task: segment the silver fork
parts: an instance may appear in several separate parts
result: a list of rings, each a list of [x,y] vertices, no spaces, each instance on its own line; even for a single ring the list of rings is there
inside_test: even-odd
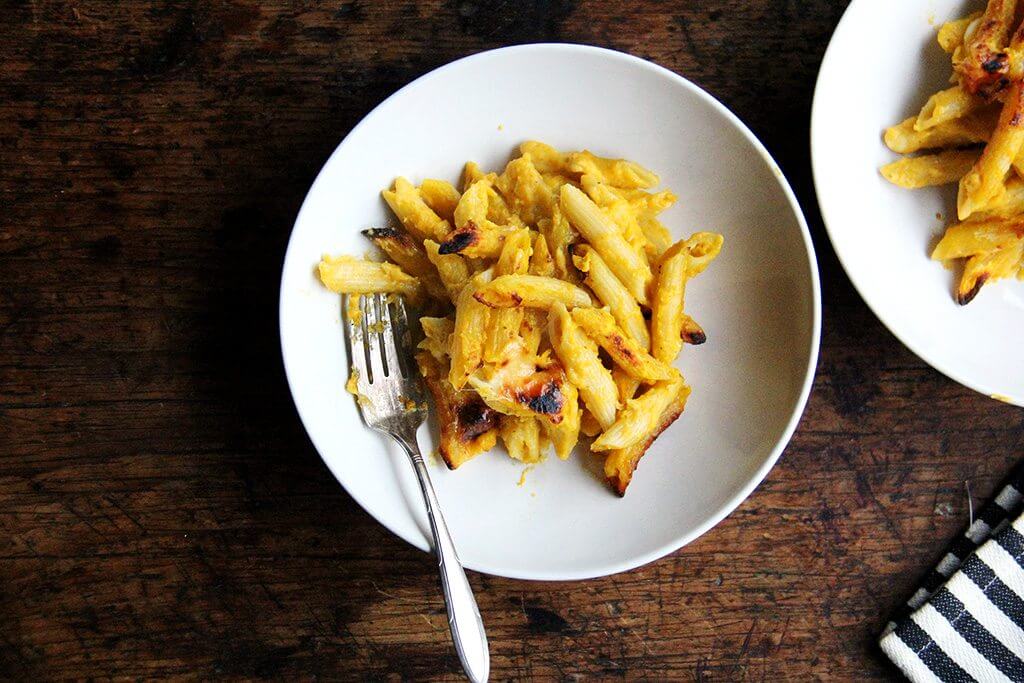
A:
[[[411,337],[403,299],[378,294],[360,297],[361,320],[359,324],[346,323],[349,359],[357,376],[358,404],[366,425],[395,439],[409,455],[419,480],[431,526],[452,638],[462,665],[469,679],[475,683],[487,681],[489,673],[489,655],[486,635],[476,602],[443,517],[417,442],[416,431],[426,418],[427,410],[422,384],[413,356]],[[347,320],[348,300],[343,305],[342,317]]]

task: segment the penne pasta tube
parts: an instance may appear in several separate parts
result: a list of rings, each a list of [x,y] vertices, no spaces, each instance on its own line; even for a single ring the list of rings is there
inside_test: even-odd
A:
[[[545,420],[540,422],[541,427],[550,440],[558,458],[565,460],[569,457],[578,440],[581,426],[581,413],[578,396],[578,388],[570,381],[566,381],[562,386],[562,391],[565,403],[562,420],[556,424]]]
[[[676,374],[675,370],[652,356],[624,333],[608,310],[595,308],[576,308],[571,314],[574,322],[609,355],[619,368],[632,377],[642,382],[650,383],[671,378]]]
[[[636,301],[625,287],[614,275],[594,249],[587,245],[581,245],[573,249],[573,262],[578,269],[586,274],[584,282],[595,294],[602,304],[608,307],[618,323],[637,344],[646,351],[650,348],[650,337],[642,311]]]
[[[531,417],[506,416],[502,418],[499,430],[499,434],[509,454],[513,459],[530,464],[539,462],[541,458],[541,431],[539,421]]]
[[[722,235],[704,232],[695,234],[686,240],[678,242],[666,252],[662,259],[654,292],[651,322],[652,356],[669,365],[675,359],[682,347],[683,326],[685,318],[684,310],[685,290],[687,281],[702,272],[719,253],[723,242]]]
[[[986,108],[965,117],[942,123],[920,132],[915,129],[916,117],[909,118],[901,123],[887,129],[884,134],[884,142],[889,149],[900,154],[909,154],[923,150],[956,147],[985,142],[989,139],[996,122],[997,112],[991,108]]]
[[[638,398],[629,400],[626,407],[618,416],[615,422],[602,433],[591,445],[591,450],[595,452],[628,448],[640,442],[655,429],[662,414],[672,403],[686,385],[678,375],[674,380],[660,382],[654,385]]]
[[[325,254],[318,266],[319,277],[324,285],[336,293],[348,294],[396,293],[418,299],[422,291],[418,281],[393,264],[373,262],[349,256],[332,257]]]
[[[524,307],[548,309],[557,303],[570,308],[592,306],[592,301],[588,294],[571,283],[553,278],[533,275],[503,275],[477,290],[474,296],[479,303],[494,308]]]
[[[610,371],[603,366],[598,355],[597,345],[579,330],[564,305],[555,302],[549,313],[548,333],[554,350],[560,361],[570,382],[576,386],[584,403],[603,429],[614,424],[617,405],[617,390]]]
[[[370,239],[385,255],[406,273],[418,279],[431,297],[442,300],[448,300],[447,291],[439,277],[436,269],[427,256],[426,251],[411,238],[408,233],[390,228],[373,228],[362,231],[363,235]]]
[[[435,213],[424,201],[419,191],[405,178],[400,177],[395,180],[394,189],[382,191],[382,196],[405,228],[416,241],[420,243],[426,239],[442,239],[451,231],[451,225]]]
[[[458,190],[447,181],[435,179],[424,179],[419,188],[420,194],[426,204],[440,217],[450,223],[454,224],[454,212],[461,196]]]
[[[483,363],[483,346],[486,332],[489,309],[473,298],[477,290],[491,280],[492,272],[488,270],[475,275],[463,289],[456,301],[455,321],[451,339],[451,365],[449,373],[449,382],[457,391],[465,385],[469,377]]]
[[[567,185],[562,187],[560,200],[562,209],[569,220],[600,255],[611,270],[641,306],[648,303],[648,288],[653,279],[651,270],[645,259],[628,243],[614,222],[582,191],[572,186]]]
[[[684,303],[688,254],[684,250],[669,251],[662,259],[652,301],[651,330],[651,349],[653,357],[667,364],[672,363],[678,355],[682,348],[681,332]]]
[[[920,112],[914,124],[914,131],[924,131],[946,122],[962,118],[979,110],[985,105],[984,99],[976,95],[969,93],[958,85],[942,91],[931,96]]]
[[[417,365],[433,401],[440,433],[438,450],[448,467],[453,470],[483,452],[490,450],[496,444],[501,416],[485,405],[479,397],[469,392],[456,392],[446,380],[447,365],[440,362],[428,352],[421,351],[416,354]]]
[[[654,187],[661,183],[659,177],[654,173],[636,163],[622,159],[611,159],[599,157],[585,150],[567,155],[566,159],[568,168],[574,173],[580,175],[591,175],[598,181],[617,187],[632,189]]]
[[[944,23],[938,32],[937,39],[940,46],[947,53],[952,54],[963,44],[965,35],[969,26],[976,20],[982,16],[982,12],[976,12],[964,18]]]
[[[903,188],[911,189],[955,183],[969,173],[981,156],[981,150],[949,150],[915,157],[905,157],[884,166],[879,170],[883,177],[891,183]]]
[[[446,290],[450,300],[454,303],[460,293],[470,277],[469,267],[465,259],[457,254],[441,254],[440,245],[432,240],[426,240],[423,245],[428,259],[434,266],[440,279]]]
[[[620,408],[624,408],[627,404],[635,395],[640,386],[641,382],[626,372],[620,367],[615,367],[612,371],[612,375],[618,391],[618,399]]]
[[[527,153],[509,162],[504,172],[499,176],[495,185],[512,211],[522,219],[527,225],[536,226],[541,219],[551,218],[554,200],[552,192],[533,163],[530,155]]]
[[[970,36],[965,33],[965,43],[962,57],[955,65],[955,70],[960,79],[961,84],[969,93],[991,93],[992,88],[998,88],[1009,66],[1009,54],[1004,51],[1011,33],[1017,7],[1017,0],[989,0],[983,15]]]
[[[1024,215],[1007,219],[971,220],[949,227],[933,251],[931,258],[935,260],[947,260],[970,257],[1007,248],[1024,239]]]
[[[1004,185],[1008,171],[1024,145],[1024,90],[1019,82],[1010,87],[999,121],[983,153],[972,169],[961,179],[958,197],[958,215],[961,220],[965,220],[976,211],[983,210],[1004,191]]]
[[[670,404],[660,415],[652,431],[645,436],[642,440],[629,447],[608,451],[604,463],[604,475],[611,486],[620,496],[624,495],[640,460],[657,437],[675,421],[683,412],[689,393],[689,388],[684,386]]]
[[[959,305],[966,305],[974,299],[986,283],[1017,275],[1021,270],[1021,262],[1024,255],[1024,239],[1006,247],[994,251],[973,256],[966,261],[962,275],[956,291],[956,299]]]
[[[489,362],[500,362],[510,344],[519,337],[523,314],[523,308],[501,308],[493,311],[490,317],[484,351],[484,359]],[[527,272],[532,251],[530,233],[527,229],[520,229],[506,239],[501,255],[494,267],[494,275],[521,275]]]
[[[442,318],[425,316],[420,318],[420,324],[425,337],[418,343],[417,348],[427,351],[440,363],[447,363],[450,344],[450,338],[454,328],[454,320],[447,317]]]

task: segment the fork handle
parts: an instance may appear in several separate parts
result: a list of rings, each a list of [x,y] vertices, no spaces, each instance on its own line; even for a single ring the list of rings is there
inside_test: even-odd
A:
[[[486,634],[476,601],[442,514],[414,433],[413,433],[410,438],[397,438],[410,456],[420,483],[431,527],[452,638],[467,677],[474,683],[485,683],[489,675],[489,654]]]

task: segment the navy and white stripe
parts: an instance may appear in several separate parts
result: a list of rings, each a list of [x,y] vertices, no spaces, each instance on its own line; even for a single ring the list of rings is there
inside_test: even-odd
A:
[[[881,648],[911,681],[1024,681],[1024,517],[1021,513],[1024,502],[1024,470],[1023,466],[948,551],[886,630],[881,639]]]

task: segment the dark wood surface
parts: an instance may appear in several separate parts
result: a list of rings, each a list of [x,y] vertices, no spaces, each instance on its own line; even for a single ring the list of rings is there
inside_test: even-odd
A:
[[[380,100],[408,81],[452,59],[504,44],[568,40],[612,47],[655,60],[699,83],[746,120],[776,156],[805,206],[818,250],[826,304],[821,359],[811,401],[793,442],[762,486],[729,519],[681,552],[634,572],[584,583],[546,585],[471,575],[490,636],[494,679],[883,679],[895,675],[873,642],[884,621],[968,518],[965,481],[981,503],[1019,458],[1024,442],[1022,411],[975,394],[931,370],[899,344],[867,310],[840,269],[820,223],[809,173],[808,120],[816,68],[846,2],[822,0],[603,1],[311,2],[268,0],[204,2],[34,0],[0,5],[0,679],[195,677],[327,679],[457,679],[459,668],[448,637],[432,559],[387,533],[340,490],[304,435],[283,382],[276,328],[277,282],[288,232],[308,185],[341,137]]]

